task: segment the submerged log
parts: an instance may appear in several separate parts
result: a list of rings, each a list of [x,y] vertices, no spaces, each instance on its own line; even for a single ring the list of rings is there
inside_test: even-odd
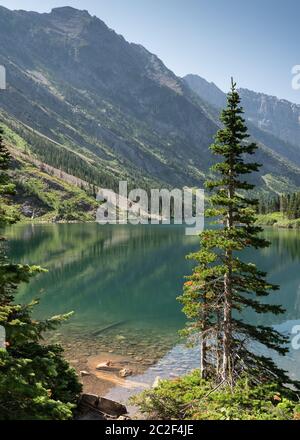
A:
[[[125,406],[117,402],[101,397],[97,395],[89,394],[82,394],[78,406],[79,416],[78,418],[82,420],[95,419],[107,419],[107,417],[116,417],[116,418],[127,415],[127,410]]]
[[[108,330],[116,327],[125,324],[126,321],[119,321],[105,326],[99,329],[91,334],[93,336],[97,336],[102,333]]]

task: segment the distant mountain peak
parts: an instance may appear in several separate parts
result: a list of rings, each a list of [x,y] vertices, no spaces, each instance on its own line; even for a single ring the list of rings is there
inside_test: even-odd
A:
[[[209,82],[203,78],[198,75],[192,74],[187,74],[183,79],[193,91],[197,93],[200,97],[211,104],[217,108],[223,108],[226,104],[226,96],[223,91],[218,88],[213,82]]]
[[[51,13],[46,15],[48,21],[62,32],[66,33],[72,37],[78,36],[82,32],[86,25],[88,25],[92,22],[93,18],[88,11],[84,10],[79,10],[72,7],[67,6],[65,7],[60,7],[52,9]]]
[[[261,130],[273,135],[282,141],[290,144],[298,149],[300,144],[300,105],[295,104],[284,99],[280,99],[275,96],[268,95],[264,93],[253,91],[247,88],[238,88],[242,103],[245,110],[246,119],[252,123]],[[219,109],[226,106],[226,95],[212,83],[211,83],[199,76],[190,74],[184,77],[184,80],[189,86],[200,98]],[[281,146],[280,154],[283,148]]]
[[[66,18],[72,18],[72,17],[81,15],[82,16],[87,16],[91,17],[88,11],[86,10],[79,10],[75,8],[68,6],[64,6],[66,7],[57,7],[52,9],[51,12],[52,15],[60,16]]]
[[[196,74],[188,74],[183,78],[187,80],[192,80],[201,82],[207,84],[209,84],[220,91],[220,90],[213,81],[210,82]]]

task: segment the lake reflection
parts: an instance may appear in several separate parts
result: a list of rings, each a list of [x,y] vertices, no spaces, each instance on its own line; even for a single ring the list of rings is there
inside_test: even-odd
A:
[[[108,350],[112,345],[115,351],[125,354],[129,352],[137,353],[139,345],[142,356],[146,353],[155,359],[164,357],[178,342],[177,331],[184,326],[185,318],[176,299],[181,293],[184,276],[190,273],[193,264],[185,260],[185,255],[198,249],[198,237],[186,237],[182,226],[104,226],[93,224],[65,224],[61,225],[17,225],[7,229],[6,234],[9,238],[10,256],[17,262],[41,265],[50,271],[38,276],[28,285],[22,286],[18,295],[18,301],[29,302],[32,298],[41,297],[41,302],[36,311],[38,319],[74,310],[74,316],[57,337],[64,342],[64,337],[71,336],[73,341],[82,337],[86,342],[85,351],[94,337]],[[300,323],[300,234],[296,231],[267,229],[264,234],[272,243],[270,248],[259,251],[247,250],[243,256],[244,260],[255,262],[259,267],[268,272],[270,281],[281,285],[280,291],[272,294],[268,301],[272,303],[281,303],[286,310],[285,316],[257,315],[251,312],[246,313],[246,319],[254,323],[274,325],[289,335],[292,325]],[[283,365],[299,378],[300,354],[294,351],[283,361]]]

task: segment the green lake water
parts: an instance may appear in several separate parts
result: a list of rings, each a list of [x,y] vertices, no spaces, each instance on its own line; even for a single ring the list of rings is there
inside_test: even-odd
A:
[[[185,260],[185,255],[198,249],[199,238],[185,236],[185,228],[178,226],[134,226],[120,225],[114,226],[91,224],[42,225],[16,225],[5,230],[9,240],[9,255],[17,262],[40,265],[48,269],[48,273],[39,275],[29,284],[21,287],[17,299],[21,302],[27,302],[39,296],[40,304],[36,310],[36,318],[43,318],[71,311],[75,312],[74,316],[53,338],[65,345],[68,356],[72,358],[75,345],[83,356],[94,355],[100,350],[113,349],[115,353],[137,355],[151,360],[152,366],[147,369],[150,380],[158,374],[182,373],[198,365],[198,350],[186,350],[179,341],[177,331],[184,326],[185,319],[176,297],[181,294],[184,276],[190,273],[193,264]],[[247,311],[245,318],[253,323],[273,325],[289,336],[292,326],[300,323],[300,235],[297,231],[269,229],[263,234],[272,242],[271,247],[260,251],[248,250],[243,255],[244,260],[255,262],[259,267],[268,272],[270,281],[281,285],[281,289],[269,298],[269,302],[282,304],[287,312],[281,316],[257,316]],[[286,358],[277,361],[300,380],[300,352],[292,349]]]

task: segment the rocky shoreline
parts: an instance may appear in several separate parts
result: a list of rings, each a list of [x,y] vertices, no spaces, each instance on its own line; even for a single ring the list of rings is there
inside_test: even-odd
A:
[[[126,407],[127,395],[138,393],[154,383],[142,383],[140,377],[150,368],[155,366],[175,344],[178,339],[176,332],[172,334],[168,331],[159,333],[150,329],[143,331],[139,329],[119,326],[111,326],[103,331],[88,330],[70,326],[66,326],[62,333],[56,333],[49,339],[49,343],[59,343],[64,347],[65,357],[77,373],[83,388],[83,398],[81,398],[79,406],[80,410],[78,418],[84,420],[114,419],[120,417],[135,417],[131,407],[129,416]],[[102,404],[108,400],[111,406],[121,405],[123,414],[113,414],[112,411],[105,413]],[[120,390],[120,403],[115,402],[119,400],[119,392],[112,392],[115,388]],[[109,399],[111,392],[113,401]]]

